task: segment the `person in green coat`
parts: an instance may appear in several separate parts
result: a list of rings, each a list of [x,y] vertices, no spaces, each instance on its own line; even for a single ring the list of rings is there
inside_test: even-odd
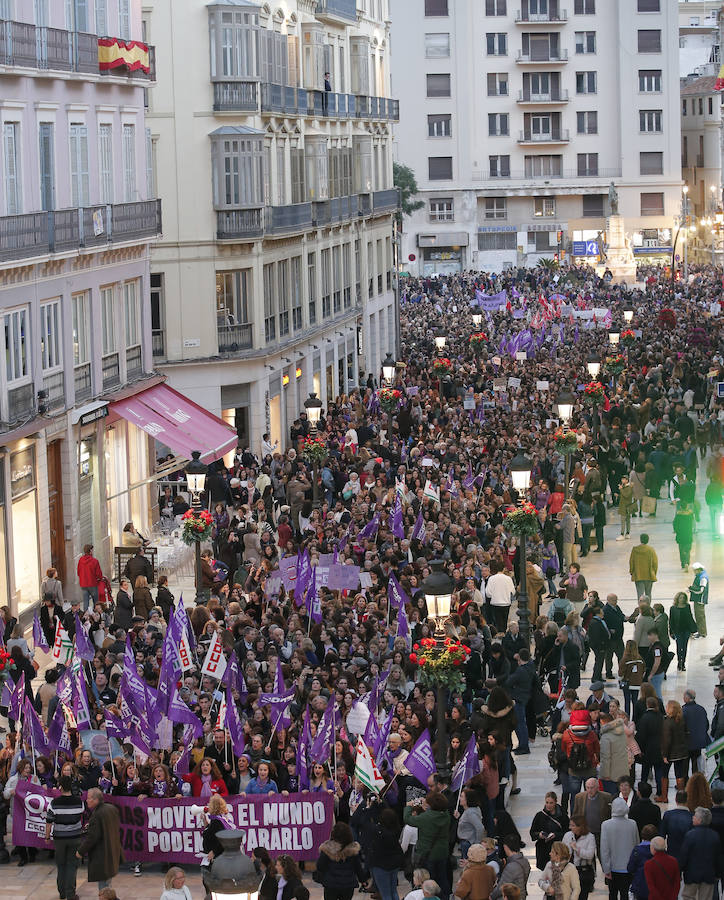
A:
[[[690,607],[688,597],[685,592],[677,592],[675,596],[669,615],[669,630],[676,643],[677,651],[677,671],[686,671],[685,667],[689,638],[698,630]]]
[[[694,517],[693,512],[689,505],[686,501],[680,501],[677,507],[677,510],[673,520],[673,529],[676,537],[676,541],[679,546],[681,569],[688,571],[691,549],[693,541]]]
[[[621,521],[621,531],[620,535],[616,540],[623,540],[628,538],[630,533],[631,515],[635,505],[633,497],[633,487],[629,482],[628,477],[624,475],[621,478],[619,489],[618,508]]]
[[[444,795],[436,791],[430,791],[422,801],[416,799],[410,800],[404,810],[404,822],[418,829],[418,836],[414,858],[416,867],[426,868],[430,872],[430,877],[441,886],[440,898],[448,898],[451,890],[448,875],[449,834],[451,821],[449,804]]]

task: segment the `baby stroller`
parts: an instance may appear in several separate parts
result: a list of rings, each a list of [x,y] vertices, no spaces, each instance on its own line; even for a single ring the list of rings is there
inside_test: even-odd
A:
[[[562,670],[558,680],[556,691],[551,690],[549,693],[542,693],[548,700],[547,710],[538,717],[538,733],[543,736],[548,736],[554,731],[559,719],[556,715],[558,705],[565,693],[567,685],[567,677],[564,669]]]

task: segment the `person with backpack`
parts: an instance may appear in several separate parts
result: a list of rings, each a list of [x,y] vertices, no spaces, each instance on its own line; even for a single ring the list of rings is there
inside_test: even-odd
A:
[[[643,681],[645,670],[645,662],[641,656],[637,642],[633,640],[627,640],[624,652],[619,664],[619,671],[620,685],[623,691],[624,696],[625,714],[630,717],[634,706],[638,698],[640,688]]]
[[[555,596],[548,611],[548,618],[557,624],[559,628],[563,626],[568,615],[575,609],[571,601],[566,596]]]
[[[671,651],[666,649],[660,641],[656,627],[650,627],[648,631],[649,645],[649,654],[651,665],[648,675],[648,681],[654,686],[657,695],[663,702],[662,689],[662,684],[670,664],[676,655]]]
[[[571,711],[569,727],[565,731],[561,740],[561,749],[566,758],[568,771],[564,781],[564,790],[573,800],[579,793],[584,780],[595,775],[599,760],[600,750],[599,740],[592,728],[590,714],[581,704],[576,703]]]

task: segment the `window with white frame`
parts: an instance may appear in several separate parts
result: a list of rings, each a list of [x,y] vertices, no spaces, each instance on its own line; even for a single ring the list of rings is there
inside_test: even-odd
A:
[[[99,174],[100,202],[109,204],[114,202],[113,152],[113,129],[111,123],[100,123],[98,139],[99,147]]]
[[[598,176],[598,153],[579,153],[577,156],[577,175],[583,177]]]
[[[31,368],[28,328],[29,324],[29,314],[27,306],[4,313],[6,356],[6,382],[8,386],[21,381],[28,381]]]
[[[122,128],[122,145],[123,161],[124,183],[124,202],[132,202],[137,199],[136,178],[136,158],[135,135],[135,126],[132,124],[124,124]]]
[[[242,270],[222,271],[216,273],[217,312],[220,324],[231,326],[249,324],[249,286],[251,275],[251,269],[240,269]]]
[[[90,205],[89,151],[88,144],[88,131],[85,124],[71,123],[69,129],[70,152],[71,188],[71,207],[86,207]]]
[[[485,219],[503,219],[507,218],[507,198],[503,197],[487,197],[485,200]]]
[[[231,208],[259,206],[263,204],[264,177],[263,136],[258,138],[226,138],[213,141],[212,148],[216,207]]]
[[[443,198],[434,198],[429,201],[429,215],[430,221],[454,221],[454,203],[453,198],[447,197]]]
[[[124,302],[125,345],[127,349],[136,346],[140,344],[139,309],[138,284],[136,280],[128,281],[123,284]]]
[[[488,56],[507,56],[507,32],[502,32],[500,33],[486,33],[486,52]]]
[[[450,56],[450,33],[425,33],[425,54],[426,58],[446,58]]]
[[[508,73],[487,73],[487,96],[508,96],[509,91],[508,78]]]
[[[491,178],[502,177],[510,177],[510,155],[489,155],[489,175]]]
[[[90,309],[90,292],[83,292],[72,296],[73,356],[74,366],[82,365],[90,361],[91,332]]]
[[[42,370],[46,372],[62,367],[61,314],[61,302],[59,298],[40,304],[40,343]]]
[[[15,122],[4,122],[3,127],[3,158],[6,205],[5,211],[7,215],[19,215],[22,211],[21,177],[20,170],[20,124]]]
[[[581,31],[579,32],[575,32],[575,50],[576,54],[592,54],[596,53],[596,31]]]
[[[554,197],[536,197],[534,200],[534,217],[554,217],[556,214],[556,202]]]
[[[640,132],[645,133],[662,133],[662,120],[663,114],[662,110],[639,110]]]
[[[119,0],[119,37],[125,40],[131,40],[130,10],[130,0]]]
[[[266,343],[276,340],[276,322],[277,298],[274,281],[274,264],[266,264],[263,268],[263,295],[265,330],[265,339]]]
[[[115,352],[116,348],[114,309],[115,311],[114,298],[115,291],[113,286],[109,286],[101,289],[100,294],[102,337],[102,351],[104,356]]]
[[[488,128],[489,136],[505,136],[509,134],[509,115],[506,113],[488,113]]]
[[[156,197],[155,160],[155,149],[154,142],[150,128],[145,128],[145,135],[146,157],[146,198],[149,199]]]
[[[639,80],[639,92],[644,93],[660,93],[662,90],[662,70],[639,70],[638,74]]]
[[[597,91],[597,72],[593,71],[589,71],[585,72],[576,72],[576,90],[577,94],[595,94]]]
[[[577,134],[598,134],[598,126],[597,111],[579,111],[577,114]]]
[[[95,0],[95,33],[99,36],[108,36],[109,33],[107,17],[107,0]]]
[[[428,115],[428,137],[451,137],[451,114],[441,114],[439,115]]]

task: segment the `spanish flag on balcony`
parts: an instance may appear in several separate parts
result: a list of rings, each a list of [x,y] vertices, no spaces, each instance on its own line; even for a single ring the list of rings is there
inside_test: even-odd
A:
[[[139,41],[127,41],[117,38],[98,38],[99,71],[109,71],[124,66],[128,72],[141,70],[147,75],[150,70],[149,46]]]
[[[724,90],[724,62],[720,68],[715,84],[714,89],[716,91],[720,91]]]

